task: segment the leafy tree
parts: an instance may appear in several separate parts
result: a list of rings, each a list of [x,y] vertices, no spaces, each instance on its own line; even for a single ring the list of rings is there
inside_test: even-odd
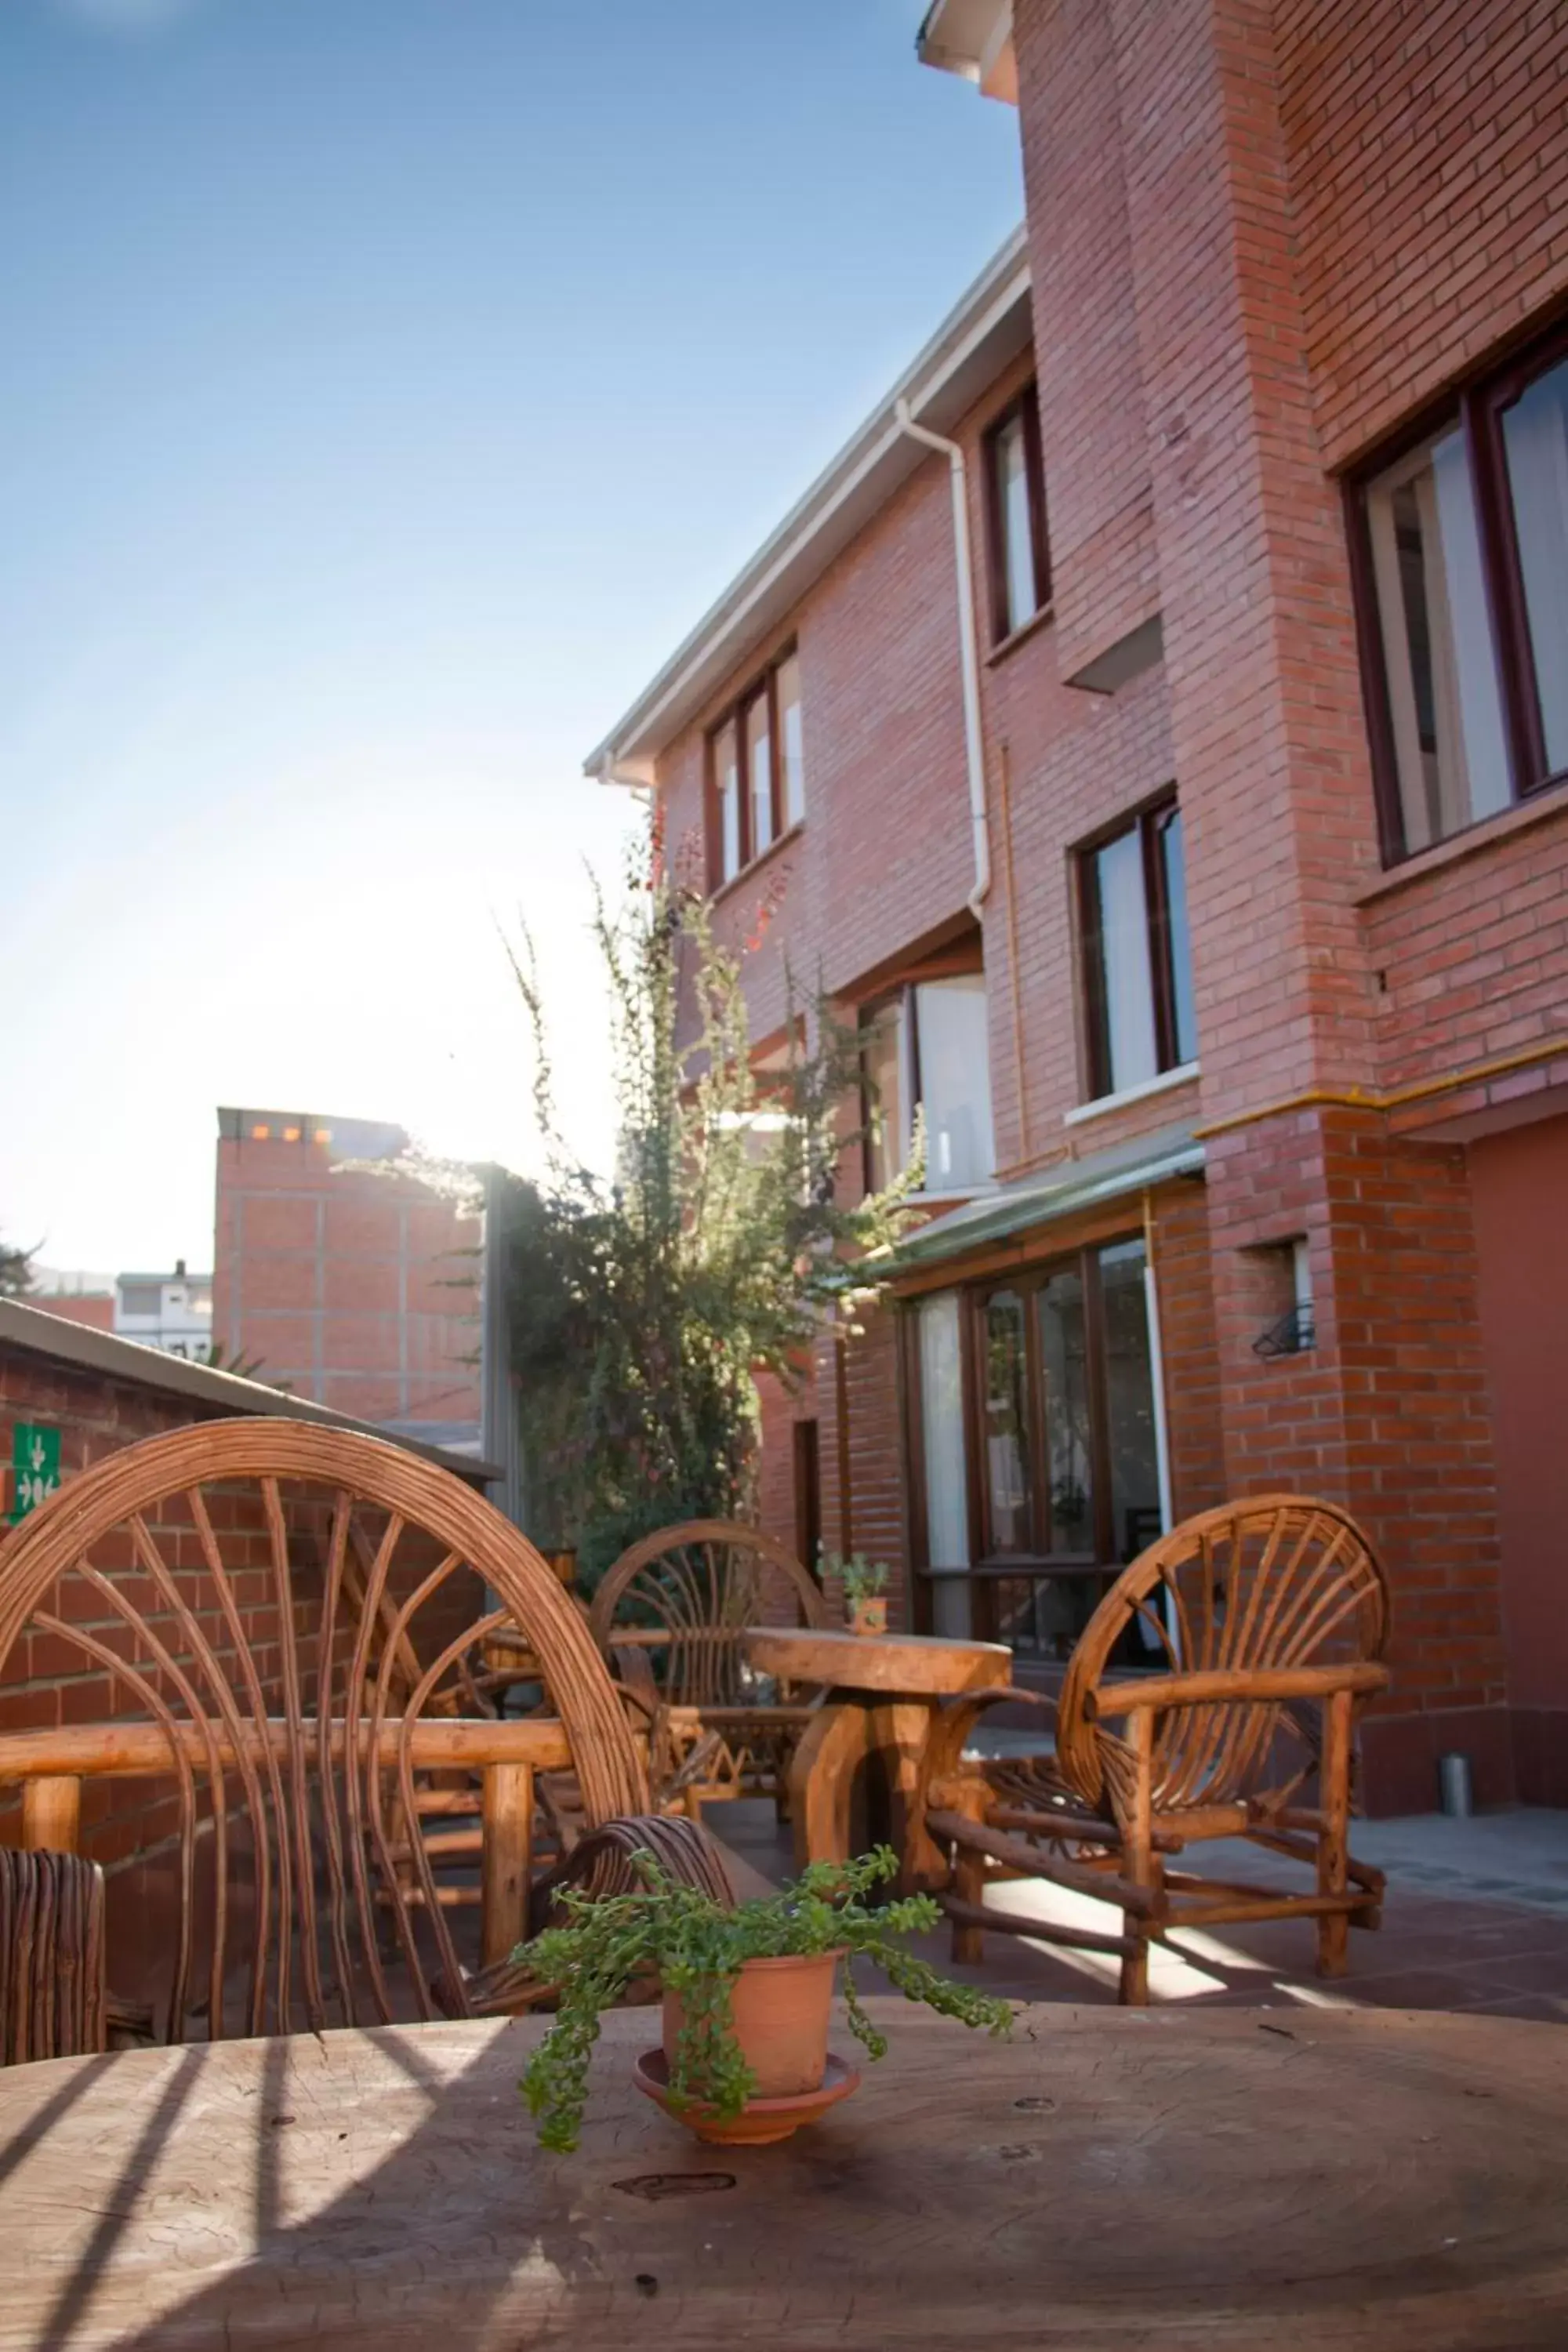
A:
[[[28,1249],[9,1246],[0,1244],[0,1297],[25,1297],[31,1294],[34,1285],[33,1251]]]
[[[547,1544],[574,1543],[590,1580],[642,1532],[688,1517],[736,1517],[751,1500],[758,1441],[757,1370],[796,1382],[824,1318],[849,1320],[874,1286],[874,1265],[904,1231],[920,1159],[889,1189],[856,1202],[843,1199],[837,1177],[844,1151],[860,1139],[861,1039],[822,1002],[791,1006],[786,1066],[759,1080],[752,1066],[740,959],[716,942],[702,897],[670,879],[655,838],[634,854],[621,906],[596,896],[594,927],[609,985],[618,1138],[616,1173],[606,1181],[576,1162],[559,1136],[542,993],[526,931],[512,967],[535,1034],[535,1108],[548,1158],[542,1181],[514,1181],[505,1192],[505,1264],[511,1360],[519,1389],[531,1532]]]

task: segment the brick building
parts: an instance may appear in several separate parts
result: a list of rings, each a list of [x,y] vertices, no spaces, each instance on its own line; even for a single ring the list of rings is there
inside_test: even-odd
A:
[[[1005,1635],[1024,1673],[1051,1671],[1112,1570],[1165,1521],[1230,1494],[1296,1486],[1346,1502],[1383,1548],[1395,1591],[1394,1692],[1365,1726],[1366,1794],[1374,1811],[1429,1807],[1439,1752],[1468,1751],[1480,1800],[1568,1803],[1568,1272],[1555,1236],[1568,1171],[1568,16],[1522,0],[938,0],[921,52],[1018,110],[1028,217],[929,347],[592,756],[591,774],[658,789],[676,853],[697,862],[733,941],[772,915],[746,982],[760,1050],[783,1023],[784,957],[861,1015],[893,1153],[918,1098],[931,1136],[931,1211],[892,1301],[847,1352],[826,1346],[800,1395],[765,1399],[764,1513],[783,1533],[809,1527],[900,1561],[910,1622]]]
[[[415,1176],[381,1172],[373,1163],[394,1159],[408,1146],[405,1130],[389,1123],[225,1108],[219,1111],[213,1334],[226,1361],[240,1361],[269,1382],[398,1434],[470,1451],[479,1449],[481,1414],[479,1315],[481,1221]]]

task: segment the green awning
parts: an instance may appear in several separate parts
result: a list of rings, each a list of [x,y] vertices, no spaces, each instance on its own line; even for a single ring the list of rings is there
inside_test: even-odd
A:
[[[928,1223],[901,1244],[881,1265],[894,1275],[954,1257],[979,1244],[1005,1238],[1096,1204],[1142,1191],[1171,1178],[1200,1172],[1205,1165],[1204,1146],[1185,1124],[1085,1157],[1062,1162],[1047,1171],[991,1191]]]

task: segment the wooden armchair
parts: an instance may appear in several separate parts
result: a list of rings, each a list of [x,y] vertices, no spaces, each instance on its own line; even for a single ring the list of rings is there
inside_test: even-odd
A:
[[[99,2053],[105,2047],[104,1884],[100,1866],[73,1854],[0,1849],[0,2065]]]
[[[591,1601],[589,1622],[593,1635],[634,1701],[639,1697],[649,1725],[651,1776],[659,1806],[696,1813],[702,1801],[768,1793],[783,1810],[793,1748],[810,1717],[812,1706],[786,1689],[774,1704],[761,1702],[742,1647],[742,1631],[766,1617],[772,1601],[787,1601],[800,1623],[819,1628],[828,1621],[821,1589],[786,1547],[752,1526],[719,1520],[697,1520],[658,1530],[629,1548],[608,1570]]]
[[[1330,1504],[1289,1495],[1247,1500],[1193,1517],[1139,1556],[1104,1598],[1073,1653],[1055,1715],[1055,1753],[978,1763],[964,1751],[984,1707],[1008,1698],[1049,1707],[1037,1694],[1003,1690],[954,1701],[938,1719],[928,1748],[921,1819],[950,1866],[940,1897],[953,1924],[954,1958],[978,1960],[984,1930],[1120,1955],[1122,2002],[1147,2000],[1149,1942],[1175,1929],[1282,1917],[1316,1919],[1319,1973],[1338,1976],[1347,1966],[1348,1927],[1379,1925],[1383,1874],[1350,1859],[1346,1845],[1357,1710],[1388,1685],[1389,1594],[1372,1546],[1347,1516]],[[1195,1876],[1169,1866],[1189,1843],[1235,1837],[1311,1867],[1315,1883],[1306,1891]],[[983,1900],[988,1882],[1035,1876],[1120,1906],[1121,1935],[1054,1924]]]
[[[532,1922],[536,1774],[571,1770],[589,1830],[647,1814],[647,1766],[581,1615],[531,1544],[461,1482],[387,1442],[310,1423],[263,1419],[206,1423],[125,1448],[65,1486],[0,1544],[0,1785],[21,1783],[23,1846],[74,1852],[83,1823],[105,1851],[134,1856],[123,1925],[141,1908],[155,1922],[142,1957],[158,2038],[271,2032],[468,2013],[488,2005],[481,1971],[500,1965]],[[545,1663],[558,1717],[511,1721],[455,1714],[446,1697],[458,1662],[500,1627],[514,1627]],[[454,1890],[437,1880],[437,1837],[419,1834],[422,1793],[477,1771],[482,1781],[478,1951],[460,1957],[453,1933]],[[601,1893],[626,1871],[601,1850],[580,1864]],[[6,1729],[6,1698],[25,1722],[53,1712],[55,1727]],[[110,1974],[128,1952],[114,1940],[119,1887],[110,1886]]]

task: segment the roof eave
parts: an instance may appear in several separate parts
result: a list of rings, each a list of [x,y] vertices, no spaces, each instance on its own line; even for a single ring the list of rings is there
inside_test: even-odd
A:
[[[940,428],[952,426],[1029,339],[1029,275],[1025,232],[1021,226],[975,280],[917,358],[584,762],[584,772],[595,781],[646,787],[654,783],[658,755],[772,628],[780,625],[823,572],[921,465],[928,455],[896,422],[896,404],[904,399],[914,420]]]
[[[976,86],[983,94],[1014,105],[1017,103],[1017,77],[1014,47],[1012,0],[932,0],[915,40],[921,63],[960,77]]]

